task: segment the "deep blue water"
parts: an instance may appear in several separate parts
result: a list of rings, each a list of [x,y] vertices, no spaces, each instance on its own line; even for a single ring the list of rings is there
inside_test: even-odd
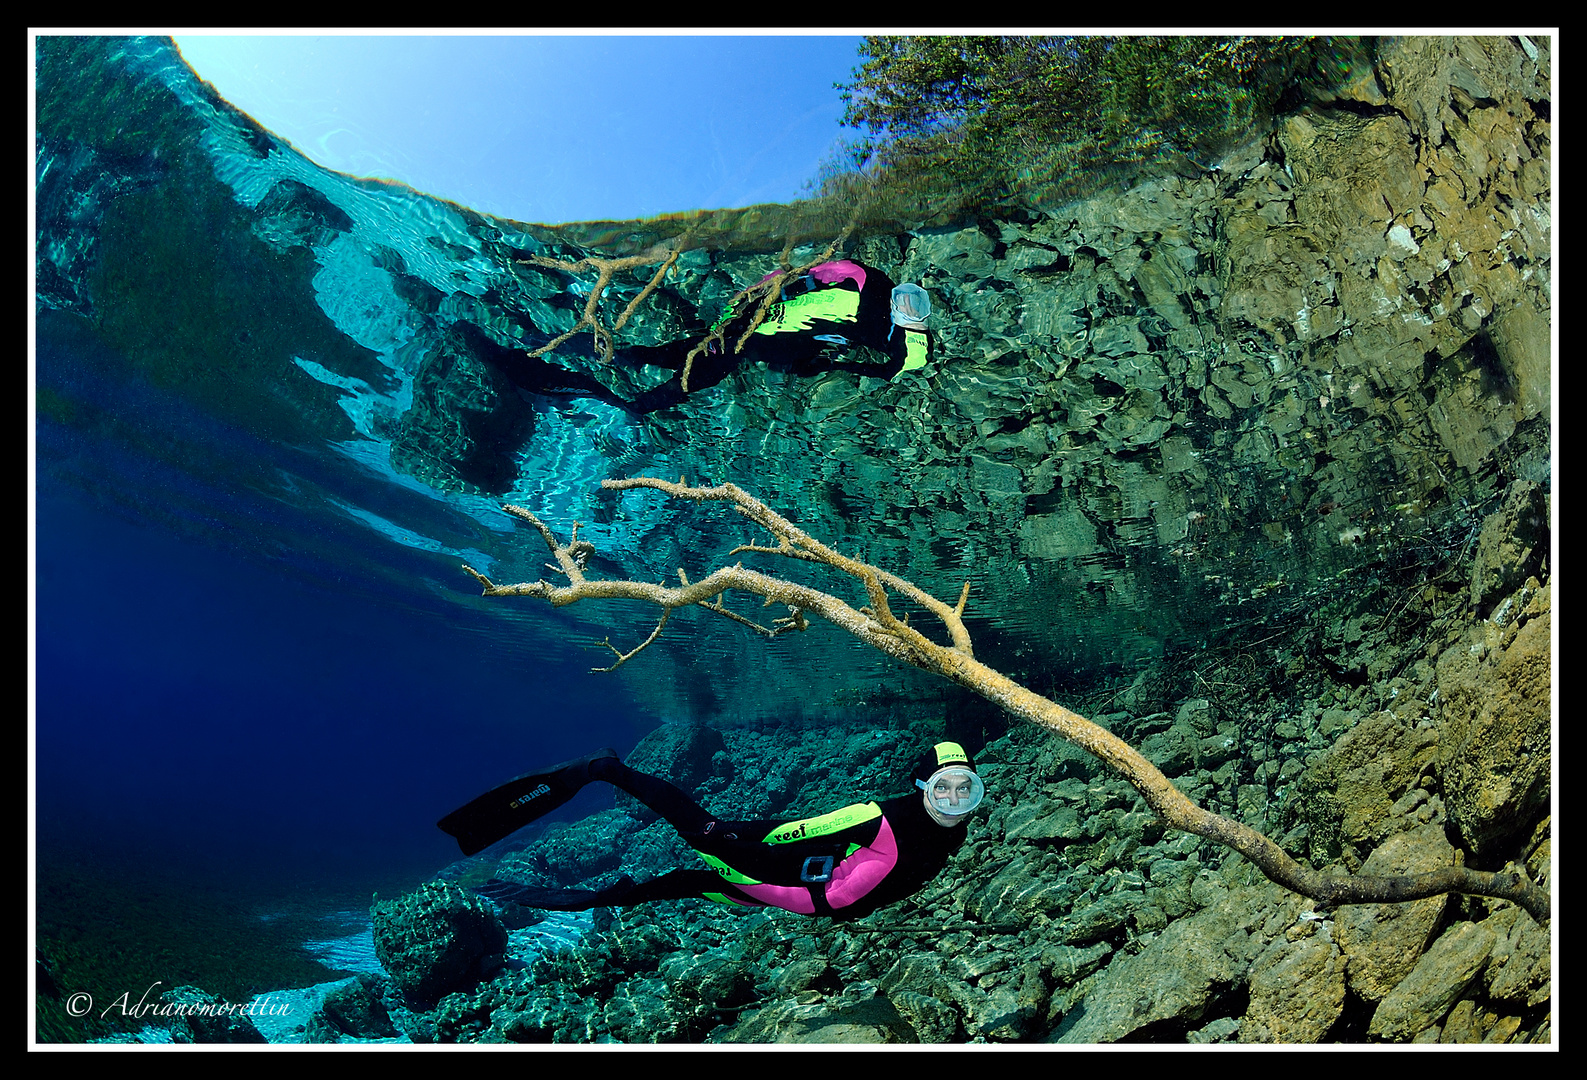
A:
[[[109,838],[157,857],[199,852],[260,877],[389,876],[394,869],[425,877],[457,856],[452,841],[434,828],[434,820],[485,784],[607,743],[627,747],[650,726],[608,686],[598,698],[588,694],[587,665],[527,676],[508,649],[444,630],[443,613],[401,610],[371,598],[320,586],[90,505],[75,493],[40,490],[37,649],[38,813],[46,836]]]
[[[310,282],[317,264],[306,259],[290,288],[318,301],[358,346],[338,338],[341,357],[376,356],[397,373],[372,389],[369,366],[341,375],[316,362],[331,358],[272,312],[238,315],[189,265],[222,266],[250,237],[212,235],[214,252],[195,251],[192,223],[147,221],[153,235],[178,234],[176,276],[156,280],[166,297],[135,318],[163,318],[177,301],[192,306],[168,326],[224,348],[182,375],[151,366],[147,354],[119,354],[95,321],[137,302],[109,299],[91,267],[138,273],[142,259],[103,253],[127,193],[179,188],[178,208],[218,193],[222,217],[259,200],[282,169],[345,200],[372,235],[452,282],[438,249],[467,264],[458,215],[416,192],[326,173],[283,146],[262,160],[237,114],[215,101],[162,39],[77,39],[57,81],[41,46],[38,184],[40,306],[35,322],[36,582],[34,694],[36,849],[43,937],[82,930],[92,950],[107,921],[135,925],[124,947],[134,953],[199,910],[296,903],[333,912],[431,877],[459,855],[433,823],[450,809],[509,776],[607,744],[626,750],[657,722],[631,704],[621,684],[589,675],[590,653],[561,642],[554,619],[485,602],[458,564],[465,558],[489,569],[521,540],[489,499],[455,497],[394,473],[379,444],[348,427],[375,404],[404,400],[404,307],[389,293],[390,278],[357,260]],[[281,322],[270,372],[245,387],[232,379],[264,325]],[[328,409],[300,409],[305,370],[340,399]],[[105,145],[133,115],[147,123],[131,157]],[[274,425],[278,398],[297,394],[290,431]],[[202,142],[192,175],[172,177],[170,163],[192,151]],[[246,297],[256,287],[245,264],[232,273]],[[600,798],[594,791],[561,812],[576,817]],[[163,899],[134,913],[127,905],[153,890]]]
[[[481,599],[455,548],[427,537],[472,525],[440,495],[358,466],[336,445],[275,442],[144,378],[70,317],[46,310],[36,321],[36,555],[33,690],[38,923],[52,957],[70,942],[87,953],[67,975],[136,969],[171,986],[188,980],[229,995],[330,978],[330,971],[272,963],[301,955],[300,942],[341,932],[344,912],[367,912],[370,894],[410,889],[460,857],[434,821],[483,789],[525,770],[610,745],[626,751],[657,722],[633,705],[620,682],[590,674],[591,653],[561,642],[545,612],[513,609]],[[226,951],[285,908],[298,916],[279,941],[258,941],[258,955],[233,958]],[[610,792],[591,790],[557,814],[572,819],[611,801]],[[129,989],[114,983],[89,987],[102,995]],[[76,1025],[45,1037],[81,1038]]]

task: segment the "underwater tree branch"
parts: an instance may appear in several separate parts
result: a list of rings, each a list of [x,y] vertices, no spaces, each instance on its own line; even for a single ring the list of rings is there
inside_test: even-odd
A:
[[[640,254],[612,259],[592,255],[572,261],[533,254],[516,262],[570,274],[593,271],[597,274],[578,321],[569,329],[526,354],[533,359],[548,354],[588,327],[602,363],[611,363],[615,350],[615,336],[661,285],[689,243],[700,222],[696,222],[680,236]],[[726,335],[735,316],[741,314],[748,303],[756,305],[731,349],[737,356],[780,299],[784,283],[831,259],[857,227],[866,206],[862,199],[854,208],[847,223],[819,255],[795,267],[790,260],[796,239],[790,234],[778,259],[779,269],[738,294],[712,328],[686,355],[680,373],[680,387],[686,394],[695,359],[709,350],[727,350]],[[598,306],[616,273],[660,262],[659,266],[639,292],[628,303],[609,328],[601,321]]]
[[[592,672],[602,673],[612,671],[621,666],[634,656],[656,640],[670,617],[671,609],[664,609],[661,617],[652,633],[642,642],[626,653],[622,652],[611,645],[609,637],[601,643],[616,655],[617,659],[608,667],[592,669]]]
[[[528,352],[529,357],[538,357],[552,351],[574,336],[583,328],[589,327],[603,362],[610,362],[614,348],[612,333],[625,323],[638,303],[656,288],[677,257],[678,252],[675,248],[662,259],[658,254],[648,253],[616,259],[589,257],[574,262],[535,255],[519,263],[558,270],[569,274],[594,269],[597,273],[597,280],[591,288],[580,318],[573,327],[544,345]],[[662,265],[645,288],[626,308],[611,331],[602,325],[598,316],[599,301],[615,273],[662,260]]]
[[[695,358],[713,347],[724,349],[727,324],[743,302],[758,301],[755,311],[733,346],[734,355],[741,353],[748,339],[763,322],[773,306],[780,298],[784,283],[831,259],[852,233],[860,218],[863,208],[863,204],[857,205],[848,223],[820,255],[794,268],[790,259],[795,240],[790,236],[779,257],[780,270],[744,290],[730,303],[727,311],[707,335],[688,352],[680,373],[680,388],[686,393]]]
[[[1493,873],[1458,865],[1414,875],[1357,875],[1328,873],[1303,866],[1263,833],[1198,806],[1136,749],[1098,725],[1024,687],[975,658],[962,617],[969,593],[967,583],[956,605],[947,604],[905,580],[824,545],[733,484],[702,487],[650,478],[602,481],[607,490],[655,489],[673,498],[696,502],[723,501],[773,535],[776,546],[743,545],[733,550],[770,553],[825,565],[860,582],[870,603],[861,609],[825,592],[733,564],[691,583],[681,571],[679,587],[626,580],[588,579],[583,573],[594,546],[578,537],[576,524],[566,545],[528,510],[510,505],[504,509],[539,529],[568,583],[495,584],[470,566],[463,567],[482,584],[485,596],[535,596],[559,607],[586,599],[639,600],[663,608],[661,623],[646,641],[618,659],[615,668],[655,640],[673,609],[695,605],[748,622],[723,607],[723,593],[736,590],[761,596],[765,606],[785,605],[792,614],[777,630],[806,628],[805,613],[816,614],[895,658],[958,683],[1018,717],[1048,729],[1096,757],[1132,785],[1165,825],[1223,844],[1246,857],[1270,880],[1325,905],[1404,902],[1452,892],[1491,896],[1517,903],[1541,923],[1551,917],[1550,894],[1514,865]],[[893,615],[887,597],[888,588],[923,606],[944,624],[952,644],[939,644]]]

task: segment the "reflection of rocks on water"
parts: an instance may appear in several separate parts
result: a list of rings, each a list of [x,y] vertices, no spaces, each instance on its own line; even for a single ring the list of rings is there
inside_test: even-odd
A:
[[[651,418],[648,437],[689,475],[740,480],[824,539],[863,542],[866,559],[930,584],[969,572],[993,632],[981,655],[1043,688],[1125,657],[1118,680],[1071,703],[1134,743],[1198,802],[1266,831],[1296,856],[1351,872],[1417,872],[1463,857],[1482,869],[1523,861],[1535,878],[1549,875],[1549,386],[1548,74],[1532,41],[1415,39],[1391,44],[1380,96],[1299,112],[1215,176],[1162,178],[1040,214],[862,243],[857,254],[931,290],[947,363],[885,384],[846,375],[802,381],[743,371],[682,413]],[[887,741],[929,738],[944,714],[981,727],[991,804],[948,873],[910,901],[851,926],[686,903],[618,913],[581,944],[441,1003],[437,1037],[588,1041],[1550,1041],[1549,931],[1508,903],[1463,896],[1326,910],[1267,882],[1229,851],[1161,828],[1129,789],[1069,746],[1000,722],[947,693],[922,709],[906,676]],[[750,639],[710,643],[744,679],[642,681],[664,716],[700,715],[684,697],[731,717],[760,717],[760,685],[805,685],[808,715],[757,721],[761,730],[665,728],[643,747],[722,814],[798,814],[901,789],[843,687],[829,687],[801,641],[769,655]],[[626,807],[547,834],[503,863],[527,881],[570,884],[604,873],[656,874],[691,857],[665,826],[634,819]],[[646,544],[623,554],[653,580],[712,543],[666,507]],[[660,642],[646,662],[685,670],[693,639]],[[748,278],[761,262],[719,254],[697,272]],[[816,721],[825,699],[846,706],[832,728]]]

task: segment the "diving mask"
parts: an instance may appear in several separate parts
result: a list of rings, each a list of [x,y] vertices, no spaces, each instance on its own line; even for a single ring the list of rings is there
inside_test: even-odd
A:
[[[950,765],[936,771],[926,780],[915,780],[916,785],[925,792],[930,804],[941,814],[951,817],[961,817],[971,812],[981,803],[985,793],[984,783],[978,775],[963,765]]]
[[[931,316],[932,306],[929,296],[925,290],[918,285],[911,283],[895,286],[890,295],[890,313],[893,324],[910,329],[925,330],[926,320]]]

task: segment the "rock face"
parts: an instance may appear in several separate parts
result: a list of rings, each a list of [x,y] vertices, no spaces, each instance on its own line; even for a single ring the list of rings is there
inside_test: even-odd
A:
[[[377,956],[399,990],[421,1002],[433,1001],[448,992],[478,980],[488,962],[506,952],[507,934],[493,907],[450,883],[434,882],[407,896],[374,904],[371,913]]]
[[[1531,823],[1547,806],[1551,751],[1550,589],[1531,579],[1503,603],[1504,607],[1442,653],[1437,664],[1441,706],[1438,712],[1439,764],[1447,788],[1458,793],[1449,805],[1450,820],[1475,856],[1484,860],[1531,828]]]
[[[179,986],[160,995],[158,1016],[176,1017],[171,1026],[173,1042],[200,1044],[260,1044],[267,1041],[247,1015],[238,1015],[233,1005],[195,986]]]
[[[1454,501],[1491,507],[1501,491],[1484,466],[1502,455],[1520,477],[1546,482],[1550,289],[1548,52],[1510,39],[1397,41],[1381,63],[1381,101],[1330,103],[1287,117],[1267,138],[1210,175],[1161,177],[1037,213],[862,240],[852,253],[929,290],[941,360],[887,383],[844,373],[804,380],[745,369],[676,413],[648,418],[631,467],[660,461],[690,476],[736,479],[826,537],[864,542],[869,558],[950,594],[968,572],[976,601],[1055,672],[1150,656],[1200,638],[1230,609],[1291,610],[1320,596],[1336,573],[1453,541],[1472,521]],[[762,254],[719,251],[690,265],[665,311],[754,282],[766,268]],[[652,579],[672,572],[679,553],[666,523],[623,555]],[[595,367],[588,370],[630,395],[645,376]],[[756,671],[755,643],[713,645]],[[730,716],[754,709],[730,691],[714,706]],[[656,707],[665,715],[699,715],[696,701]],[[1079,622],[1089,628],[1083,645],[1068,630]]]
[[[441,1040],[792,1043],[1546,1041],[1551,1038],[1550,930],[1509,903],[1457,896],[1326,910],[1261,878],[1245,860],[1198,838],[1165,832],[1128,786],[1038,731],[1016,727],[973,750],[989,793],[958,857],[915,897],[849,925],[772,911],[744,912],[695,901],[597,913],[597,931],[579,943],[445,997],[424,1021]],[[1382,693],[1313,673],[1286,685],[1281,654],[1258,684],[1215,699],[1184,694],[1230,685],[1246,663],[1242,649],[1198,656],[1199,668],[1146,683],[1174,710],[1134,721],[1126,713],[1101,717],[1129,737],[1196,724],[1212,726],[1237,752],[1188,756],[1171,767],[1171,780],[1205,804],[1266,831],[1299,857],[1361,874],[1421,873],[1473,856],[1453,848],[1451,808],[1465,797],[1472,778],[1441,766],[1438,716],[1444,683],[1422,636],[1375,643],[1383,659],[1415,673]],[[712,745],[716,768],[692,790],[720,816],[755,816],[768,805],[762,778],[784,767],[801,778],[789,804],[800,812],[898,792],[907,782],[897,770],[857,773],[847,762],[882,756],[902,762],[940,733],[925,722],[904,731],[659,729],[630,758],[654,763],[678,745]],[[545,833],[499,860],[496,875],[569,888],[622,872],[640,879],[699,862],[664,825],[616,809]],[[1486,856],[1495,865],[1512,859],[1548,882],[1547,807],[1534,805]],[[1493,624],[1463,616],[1465,592],[1446,590],[1446,635],[1462,640]],[[1338,716],[1379,698],[1384,706],[1338,734]],[[1472,693],[1491,695],[1502,665],[1479,667]],[[1305,633],[1280,648],[1306,648]]]
[[[395,1037],[397,1031],[381,998],[382,984],[373,976],[365,975],[328,993],[319,1014],[337,1037],[374,1038]],[[334,1037],[324,1041],[337,1041]]]
[[[1471,581],[1471,605],[1481,613],[1488,614],[1497,603],[1539,570],[1548,552],[1550,518],[1545,493],[1541,486],[1527,481],[1514,481],[1506,491],[1502,505],[1484,520],[1476,551]]]

